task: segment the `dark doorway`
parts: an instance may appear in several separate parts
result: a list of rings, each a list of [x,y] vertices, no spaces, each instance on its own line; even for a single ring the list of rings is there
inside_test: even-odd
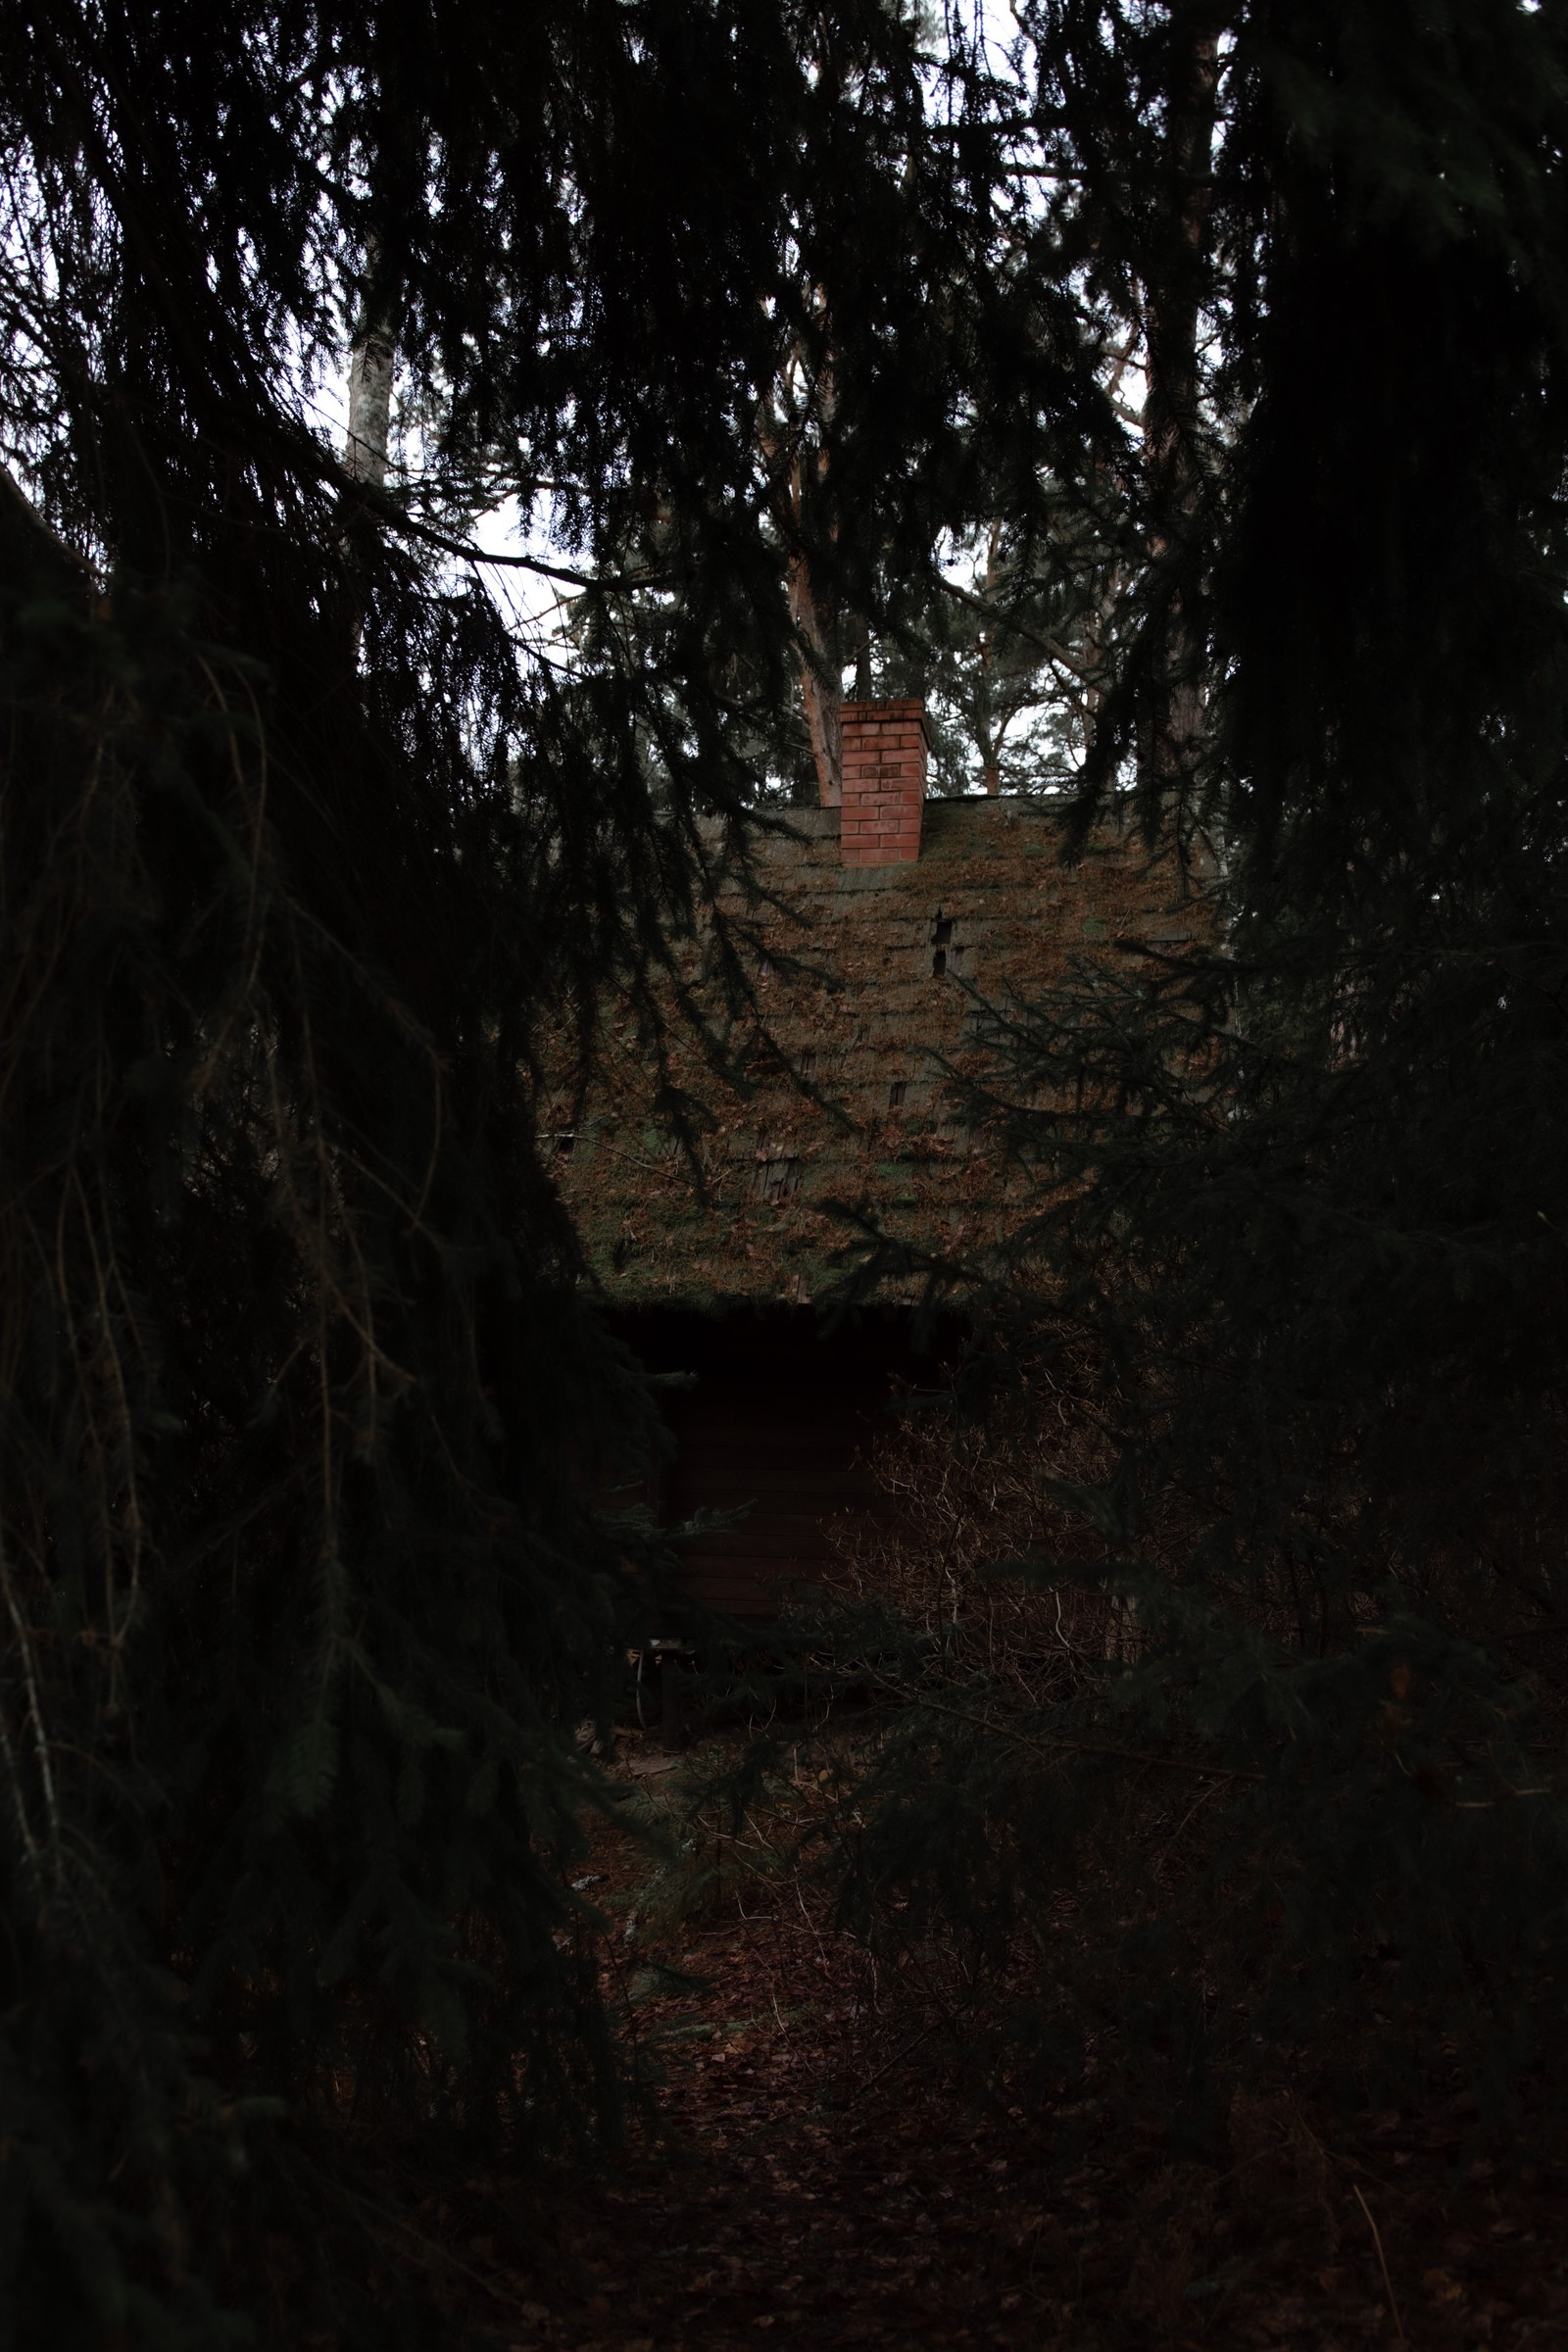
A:
[[[660,1516],[670,1524],[704,1509],[729,1511],[751,1506],[735,1528],[685,1543],[679,1593],[706,1608],[740,1617],[771,1616],[790,1583],[830,1581],[836,1561],[828,1525],[848,1514],[876,1514],[882,1506],[867,1461],[896,1395],[940,1387],[956,1339],[952,1332],[917,1349],[908,1310],[879,1308],[826,1329],[812,1309],[740,1308],[715,1316],[667,1309],[618,1317],[613,1324],[651,1372],[691,1372],[693,1388],[668,1396],[663,1407],[677,1449],[660,1481]]]

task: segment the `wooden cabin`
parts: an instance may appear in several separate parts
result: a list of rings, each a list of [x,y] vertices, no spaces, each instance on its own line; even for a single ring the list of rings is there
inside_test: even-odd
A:
[[[696,1109],[694,1149],[682,1144],[661,1105],[646,1041],[631,1022],[612,1038],[586,1105],[556,1104],[559,1178],[616,1323],[651,1370],[694,1376],[666,1406],[676,1447],[653,1488],[662,1515],[673,1524],[701,1508],[748,1511],[737,1527],[687,1543],[681,1598],[741,1618],[769,1615],[785,1586],[833,1574],[833,1525],[880,1508],[868,1459],[895,1394],[939,1383],[952,1333],[917,1328],[915,1273],[890,1274],[849,1317],[831,1318],[869,1225],[915,1252],[982,1252],[1025,1210],[1039,1176],[1009,1160],[965,1110],[954,1080],[986,1071],[985,1008],[1023,1004],[1065,976],[1070,959],[1180,945],[1203,918],[1177,867],[1107,828],[1068,864],[1059,804],[1022,796],[926,800],[926,741],[920,705],[903,701],[845,707],[843,808],[792,811],[786,830],[763,836],[720,888],[719,907],[743,935],[748,1003],[721,985],[710,934],[683,944],[683,971],[723,1049],[723,1071],[676,1029],[669,1077]]]

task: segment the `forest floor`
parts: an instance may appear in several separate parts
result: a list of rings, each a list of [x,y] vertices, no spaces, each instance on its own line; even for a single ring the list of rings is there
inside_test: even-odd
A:
[[[828,1927],[822,1894],[788,1865],[762,1870],[751,1853],[681,1856],[659,1872],[637,1836],[606,1823],[579,1883],[605,1915],[608,1988],[624,2005],[658,2099],[620,2158],[527,2189],[480,2182],[421,2218],[463,2266],[457,2278],[467,2313],[511,2352],[827,2352],[835,2346],[961,2346],[1120,2352],[1122,2347],[1411,2347],[1568,2345],[1568,2197],[1563,2180],[1468,2158],[1454,2103],[1435,2096],[1426,2111],[1373,2113],[1329,2146],[1287,2091],[1232,2110],[1228,2145],[1201,2162],[1174,2156],[1156,2124],[1097,2141],[1092,2109],[1077,2103],[981,2106],[940,2061],[946,2006],[941,1985],[879,1984],[862,1947]],[[618,1767],[645,1817],[672,1805],[684,1778],[652,1749],[623,1748]],[[810,1804],[819,1757],[797,1766],[790,1817]]]

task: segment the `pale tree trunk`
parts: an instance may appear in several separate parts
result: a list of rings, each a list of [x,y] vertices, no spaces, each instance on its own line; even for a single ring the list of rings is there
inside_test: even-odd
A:
[[[857,639],[856,676],[854,699],[864,704],[872,699],[871,636],[868,623],[862,619],[857,626]]]
[[[1179,282],[1152,289],[1146,307],[1148,388],[1145,407],[1146,465],[1155,522],[1151,548],[1156,559],[1196,522],[1199,491],[1197,450],[1200,419],[1199,322],[1199,270],[1211,200],[1211,149],[1217,103],[1217,38],[1211,27],[1197,28],[1187,55],[1184,86],[1171,92],[1171,131],[1183,196],[1179,235],[1192,264]],[[1166,791],[1180,787],[1190,767],[1200,724],[1201,697],[1196,671],[1197,644],[1189,615],[1178,591],[1163,621],[1144,764]]]
[[[1198,438],[1200,422],[1199,274],[1211,201],[1211,148],[1217,105],[1217,38],[1211,27],[1199,27],[1187,55],[1184,84],[1171,92],[1170,121],[1182,193],[1179,234],[1192,268],[1147,295],[1145,319],[1148,383],[1144,414],[1147,477],[1155,521],[1150,548],[1156,560],[1195,524],[1199,500]],[[1179,591],[1173,598],[1162,622],[1141,764],[1166,797],[1166,818],[1188,775],[1199,736],[1202,709],[1195,630]],[[1142,1655],[1144,1637],[1135,1595],[1111,1598],[1104,1654],[1128,1667]]]
[[[363,321],[352,350],[349,370],[347,430],[342,461],[348,482],[378,493],[385,488],[389,470],[390,407],[395,366],[395,343],[389,327],[373,317]],[[346,531],[340,543],[349,585],[351,659],[357,667],[363,654],[365,631],[364,582],[360,577],[366,531],[372,526],[363,499],[350,492],[345,502]]]
[[[980,679],[976,731],[981,743],[983,787],[988,795],[999,795],[1001,782],[1001,756],[1004,726],[997,722],[994,676],[996,663],[994,624],[981,630],[978,641]],[[1000,583],[998,561],[1002,527],[1001,517],[993,517],[988,533],[985,570],[980,589],[987,606],[992,608]]]
[[[836,690],[831,639],[831,617],[823,615],[813,592],[806,557],[794,554],[789,558],[788,576],[791,616],[806,646],[800,660],[801,686],[820,802],[822,807],[839,807],[842,800],[842,695]]]
[[[349,372],[348,423],[343,465],[350,479],[377,489],[385,487],[389,466],[390,411],[395,359],[392,335],[379,325],[369,325],[354,346]]]
[[[795,388],[802,371],[801,354],[792,351],[783,368],[778,423],[763,430],[760,441],[764,456],[776,466],[773,512],[787,548],[786,572],[790,615],[798,636],[801,690],[820,806],[839,807],[842,800],[842,696],[837,656],[837,612],[815,588],[807,552],[807,467],[814,464],[819,484],[826,470],[826,452],[807,446],[803,418],[791,413]],[[819,400],[822,416],[831,419],[833,399],[830,376],[820,385]]]

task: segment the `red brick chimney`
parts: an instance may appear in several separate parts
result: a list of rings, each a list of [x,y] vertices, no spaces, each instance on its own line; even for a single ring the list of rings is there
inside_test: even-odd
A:
[[[917,699],[846,703],[841,707],[842,748],[841,862],[846,865],[886,865],[919,859],[928,745],[922,701]]]

